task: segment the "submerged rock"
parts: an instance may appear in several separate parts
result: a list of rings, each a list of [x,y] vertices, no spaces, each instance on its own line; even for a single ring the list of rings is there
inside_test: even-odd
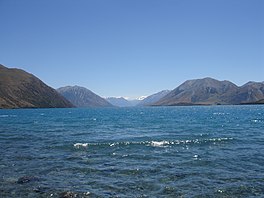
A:
[[[60,194],[60,198],[73,198],[77,197],[77,194],[73,192],[67,191],[68,192],[64,192]]]
[[[34,176],[22,176],[24,177],[20,177],[17,181],[18,184],[22,184],[36,181],[39,181],[39,178]]]
[[[84,193],[79,192],[65,191],[63,192],[62,192],[58,194],[54,193],[56,194],[51,194],[51,196],[56,195],[55,197],[59,196],[57,197],[61,198],[87,198],[92,196],[95,197],[99,197],[95,195],[93,195],[89,192],[82,192]]]
[[[49,188],[40,186],[38,186],[34,188],[33,191],[37,193],[43,194],[47,192],[48,192]]]

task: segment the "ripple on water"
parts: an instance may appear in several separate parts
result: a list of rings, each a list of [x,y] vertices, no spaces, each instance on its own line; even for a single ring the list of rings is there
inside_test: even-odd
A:
[[[151,108],[118,108],[74,109],[45,109],[1,111],[0,120],[0,168],[0,194],[1,198],[14,197],[108,197],[264,197],[263,134],[264,107],[211,106],[209,107],[173,107]],[[11,118],[11,114],[18,116]]]
[[[156,147],[164,147],[176,145],[187,145],[206,144],[210,143],[213,144],[226,142],[234,140],[234,138],[223,137],[221,138],[216,138],[202,139],[182,140],[173,140],[167,141],[169,140],[155,141],[157,140],[149,141],[134,141],[128,142],[130,141],[120,142],[105,142],[99,143],[101,142],[93,143],[75,143],[74,142],[73,147],[78,148],[86,148],[90,146],[92,147],[99,146],[107,146],[111,147],[118,146],[139,145],[142,145]]]

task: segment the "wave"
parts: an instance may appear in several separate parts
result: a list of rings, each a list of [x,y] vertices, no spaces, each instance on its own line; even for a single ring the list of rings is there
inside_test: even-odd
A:
[[[171,143],[168,141],[151,141],[150,145],[154,147],[163,147],[168,145]]]
[[[107,146],[111,147],[118,146],[139,145],[142,145],[156,147],[166,147],[176,145],[198,145],[209,144],[213,144],[231,141],[232,140],[234,140],[234,138],[230,137],[220,137],[216,138],[201,139],[185,140],[171,140],[173,141],[164,140],[158,141],[160,140],[144,141],[134,141],[114,142],[108,142],[102,143],[104,142],[92,143],[75,143],[72,145],[76,148],[84,148],[98,146]]]
[[[75,148],[79,148],[84,147],[84,148],[88,146],[88,143],[75,143],[74,146]]]
[[[17,115],[0,115],[0,118],[13,117],[17,117]]]

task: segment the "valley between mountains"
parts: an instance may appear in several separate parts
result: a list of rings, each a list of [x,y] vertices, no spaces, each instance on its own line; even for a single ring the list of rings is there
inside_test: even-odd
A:
[[[201,79],[187,80],[179,86],[172,90],[164,90],[139,100],[128,100],[122,97],[113,97],[103,98],[86,88],[78,86],[67,86],[55,89],[47,85],[32,74],[29,73],[20,69],[12,68],[8,68],[0,64],[0,109],[25,108],[65,108],[80,107],[84,108],[95,107],[112,107],[155,106],[209,105],[229,105],[252,104],[264,104],[264,82],[255,82],[251,81],[241,86],[239,86],[229,81],[220,81],[209,77]]]

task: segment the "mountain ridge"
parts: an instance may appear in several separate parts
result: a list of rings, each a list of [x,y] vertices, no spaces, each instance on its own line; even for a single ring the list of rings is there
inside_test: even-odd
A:
[[[170,90],[162,90],[162,91],[155,93],[146,97],[140,102],[139,103],[137,106],[150,106],[158,101],[170,92]]]
[[[228,105],[233,104],[240,104],[258,101],[264,98],[264,84],[260,82],[260,83],[251,81],[240,87],[231,82],[226,80],[222,81],[207,77],[208,78],[188,80],[183,83],[177,87],[164,97],[154,104],[154,106],[163,106],[186,105],[215,105],[224,104]]]
[[[107,107],[118,106],[122,107],[129,106],[163,106],[186,105],[226,105],[249,104],[264,104],[264,82],[258,82],[250,81],[241,86],[238,86],[230,81],[225,80],[221,81],[208,77],[200,79],[195,79],[187,80],[171,91],[167,90],[164,90],[146,97],[139,97],[143,100],[127,100],[122,97],[109,97],[105,99],[97,95],[85,87],[76,86],[70,86],[62,87],[56,90],[47,85],[35,76],[21,69],[13,68],[8,68],[0,64],[0,108],[46,108],[83,107]]]
[[[0,108],[57,108],[74,107],[71,103],[62,96],[56,92],[56,90],[50,87],[43,82],[35,76],[21,69],[13,68],[8,68],[0,64]]]
[[[128,100],[123,97],[108,97],[106,98],[105,98],[108,102],[115,106],[120,107],[128,107],[133,106]]]
[[[76,86],[68,86],[62,87],[57,89],[57,91],[67,99],[73,104],[77,107],[112,107],[113,105],[111,104],[103,98],[96,94],[90,90],[84,87],[79,86],[75,85]]]
[[[130,100],[123,97],[106,97],[106,100],[112,104],[113,105],[119,107],[133,107],[138,105],[143,99],[143,97],[138,97],[140,98]]]

